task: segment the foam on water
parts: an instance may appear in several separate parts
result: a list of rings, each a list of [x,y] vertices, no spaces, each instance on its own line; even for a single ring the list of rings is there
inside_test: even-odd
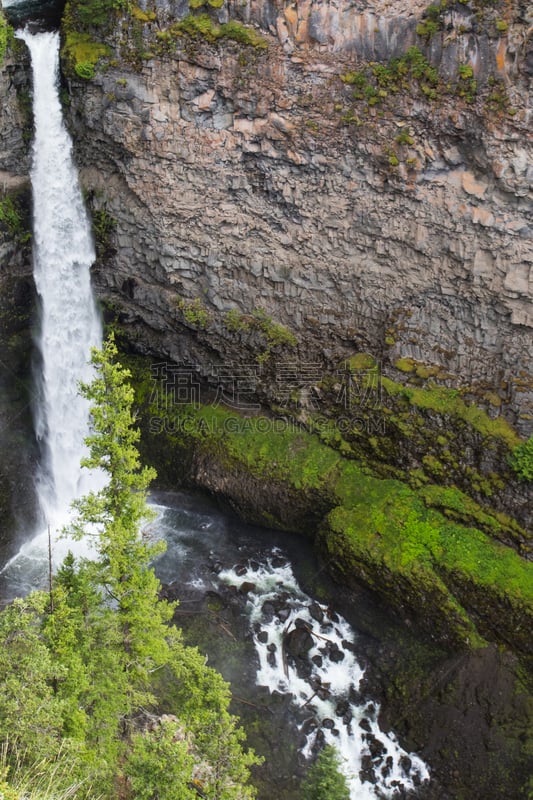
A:
[[[329,608],[314,601],[301,590],[290,565],[275,552],[264,564],[249,563],[244,571],[242,567],[222,571],[218,577],[225,583],[239,587],[245,582],[253,586],[248,592],[247,608],[259,664],[256,684],[268,687],[271,692],[291,694],[295,705],[309,710],[309,717],[300,727],[305,743],[301,751],[309,759],[319,735],[338,750],[353,800],[374,800],[378,798],[394,798],[401,790],[410,791],[429,779],[429,769],[416,754],[405,752],[392,732],[383,733],[378,724],[379,707],[377,703],[362,700],[359,691],[364,672],[355,655],[356,638],[350,624],[341,616],[331,612]],[[295,662],[287,653],[290,635],[298,628],[307,636],[306,670],[296,669]]]

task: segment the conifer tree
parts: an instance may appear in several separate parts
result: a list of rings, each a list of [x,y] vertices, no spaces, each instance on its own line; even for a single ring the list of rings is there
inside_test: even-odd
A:
[[[40,775],[50,771],[50,798],[66,788],[69,797],[135,800],[186,800],[199,794],[209,800],[246,800],[255,796],[254,788],[247,785],[250,766],[258,761],[253,753],[242,750],[243,733],[228,710],[230,696],[227,684],[195,648],[184,646],[180,632],[171,622],[174,606],[159,599],[160,584],[150,564],[162,545],[151,543],[143,528],[150,516],[145,494],[155,471],[141,466],[136,444],[139,438],[132,409],[133,391],[128,382],[129,372],[118,364],[113,338],[91,354],[97,377],[80,389],[91,402],[92,431],[87,440],[89,451],[83,466],[99,469],[108,477],[105,486],[76,502],[77,516],[71,532],[95,538],[95,558],[75,560],[70,554],[55,576],[52,596],[38,591],[0,613],[0,743],[7,755],[8,767],[31,774],[39,757]],[[163,721],[162,710],[171,716]]]
[[[307,777],[302,786],[302,800],[350,800],[350,792],[344,775],[340,770],[340,764],[338,752],[332,745],[326,745],[319,755],[316,761],[309,770]]]

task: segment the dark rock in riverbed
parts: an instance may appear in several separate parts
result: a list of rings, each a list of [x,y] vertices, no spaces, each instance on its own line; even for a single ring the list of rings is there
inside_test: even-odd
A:
[[[361,762],[361,768],[359,774],[362,782],[369,782],[375,784],[377,780],[372,762],[371,756],[367,755],[363,755]]]
[[[315,602],[310,604],[309,609],[310,616],[317,622],[322,623],[324,618],[324,613],[322,609],[318,603]]]
[[[300,627],[296,627],[284,636],[284,646],[287,653],[297,659],[302,659],[306,658],[307,654],[314,644],[313,639],[311,635],[306,628]]]

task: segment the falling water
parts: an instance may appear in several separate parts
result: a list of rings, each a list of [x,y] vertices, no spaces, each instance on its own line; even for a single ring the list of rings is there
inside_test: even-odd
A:
[[[70,544],[56,539],[68,521],[71,503],[98,481],[97,477],[80,468],[80,461],[85,453],[84,440],[88,433],[88,402],[78,395],[78,382],[91,379],[90,348],[101,343],[101,324],[90,283],[90,269],[95,257],[90,224],[85,208],[72,155],[72,142],[64,124],[59,96],[59,36],[57,32],[41,32],[33,34],[26,30],[16,35],[28,45],[32,57],[34,130],[31,177],[33,198],[33,254],[35,283],[40,300],[41,324],[37,344],[40,355],[34,416],[36,436],[42,447],[43,456],[36,480],[36,486],[41,513],[40,534],[25,544],[3,569],[25,575],[29,586],[42,569],[42,562],[47,556],[48,539],[47,528],[51,529],[54,540],[54,561],[60,561]]]
[[[59,36],[57,32],[24,33],[17,34],[27,45],[31,53],[33,74],[33,106],[35,125],[33,149],[32,183],[34,218],[34,273],[36,286],[41,302],[41,327],[38,343],[41,356],[39,382],[39,402],[35,404],[35,423],[37,438],[43,443],[44,457],[37,483],[40,505],[45,521],[55,528],[64,523],[71,501],[83,491],[80,461],[84,451],[83,443],[88,430],[88,403],[78,395],[78,382],[90,378],[88,363],[91,346],[101,343],[101,326],[90,283],[90,269],[95,257],[90,225],[85,209],[72,156],[72,143],[63,120],[58,90],[59,60]]]

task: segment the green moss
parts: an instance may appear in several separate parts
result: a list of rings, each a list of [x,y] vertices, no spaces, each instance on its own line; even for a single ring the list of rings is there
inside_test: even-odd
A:
[[[12,238],[22,244],[27,243],[31,238],[31,233],[28,229],[20,205],[20,200],[8,194],[4,194],[0,192],[0,230],[2,226],[7,230]]]
[[[78,77],[88,80],[92,79],[96,73],[96,69],[99,61],[104,58],[110,55],[111,51],[108,46],[93,39],[90,34],[84,33],[80,33],[72,30],[67,33],[62,53],[67,65]]]
[[[133,17],[139,21],[146,23],[155,21],[158,18],[155,12],[151,10],[143,10],[137,6],[133,6],[130,13],[131,13]]]
[[[9,42],[12,35],[12,30],[8,24],[0,7],[0,66],[2,65],[3,61],[7,48]]]
[[[259,49],[264,49],[268,48],[268,42],[252,28],[243,25],[235,20],[231,20],[221,25],[216,24],[207,13],[198,15],[189,15],[179,22],[172,26],[171,31],[177,35],[186,35],[196,38],[200,37],[209,42],[214,42],[222,38],[226,38],[233,41]]]
[[[382,385],[385,392],[391,396],[402,396],[413,406],[428,409],[441,414],[454,416],[458,417],[484,436],[502,439],[508,447],[512,448],[521,443],[520,439],[511,426],[501,417],[494,419],[490,418],[485,411],[474,405],[467,404],[459,395],[458,390],[448,388],[429,383],[424,388],[414,387],[407,387],[382,376]]]
[[[414,372],[415,368],[415,361],[410,358],[399,358],[394,365],[397,369],[405,373],[409,373]]]
[[[295,348],[298,343],[293,333],[285,326],[276,322],[262,309],[254,309],[251,314],[244,314],[235,309],[229,309],[224,318],[224,324],[229,331],[237,333],[246,333],[255,330],[260,332],[264,340],[264,347],[255,358],[260,363],[265,363],[270,357],[275,348],[284,347]]]
[[[194,449],[221,466],[228,476],[251,475],[261,484],[280,485],[289,497],[299,494],[329,513],[319,541],[347,580],[361,579],[392,601],[412,609],[445,637],[451,635],[455,642],[481,643],[480,633],[522,645],[526,641],[528,620],[533,619],[533,565],[493,538],[522,541],[525,534],[514,521],[501,514],[488,512],[456,488],[428,484],[427,474],[413,470],[410,486],[395,478],[383,478],[370,473],[366,465],[356,461],[350,443],[344,441],[333,420],[318,427],[320,436],[283,420],[264,417],[245,417],[220,406],[178,406],[165,409],[168,420],[167,446],[159,449],[170,453],[173,447]],[[425,401],[425,407],[449,407],[450,396],[438,394]],[[283,526],[268,506],[261,511],[263,522]],[[146,400],[153,392],[153,382],[139,381]],[[433,472],[440,472],[444,466],[429,452]],[[147,413],[157,415],[163,412],[152,406]],[[451,399],[463,402],[452,392]]]

